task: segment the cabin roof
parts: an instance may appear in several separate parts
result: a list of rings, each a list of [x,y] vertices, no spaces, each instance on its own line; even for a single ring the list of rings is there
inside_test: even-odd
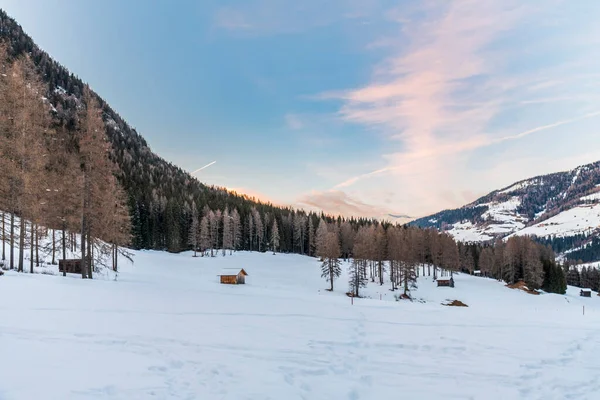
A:
[[[592,289],[588,288],[581,288],[581,291],[590,291],[591,293]]]
[[[445,277],[439,277],[438,276],[437,281],[450,281],[452,278],[448,276],[443,276]]]
[[[247,272],[242,268],[223,268],[219,274],[217,275],[220,276],[236,276],[240,274],[240,273],[244,275],[244,276],[248,276]]]

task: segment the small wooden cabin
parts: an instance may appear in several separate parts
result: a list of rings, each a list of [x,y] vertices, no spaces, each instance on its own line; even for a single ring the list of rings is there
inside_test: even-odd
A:
[[[234,268],[226,268],[228,269],[223,269],[219,275],[221,284],[245,284],[245,276],[249,276],[244,269]]]
[[[580,292],[580,296],[583,297],[591,297],[592,291],[591,289],[581,289]]]
[[[452,277],[446,276],[448,277],[438,277],[437,280],[437,286],[440,287],[454,287],[454,281]]]
[[[59,259],[59,272],[64,272],[65,268],[67,273],[76,273],[80,274],[82,272],[81,269],[81,259]]]
[[[481,270],[474,270],[473,273],[474,276],[482,276]]]

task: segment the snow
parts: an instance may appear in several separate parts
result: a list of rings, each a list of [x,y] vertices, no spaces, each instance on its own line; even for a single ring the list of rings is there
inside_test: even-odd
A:
[[[447,231],[455,240],[463,242],[481,242],[490,240],[494,237],[483,232],[486,227],[478,227],[469,221],[464,222],[456,223],[452,225],[452,228]]]
[[[218,276],[236,276],[243,270],[240,268],[224,268],[219,272]]]
[[[480,206],[487,206],[488,210],[481,215],[487,222],[481,225],[475,225],[469,221],[453,224],[453,228],[448,231],[456,240],[464,242],[479,242],[492,240],[497,235],[507,235],[525,227],[526,218],[519,215],[516,211],[522,202],[518,196],[514,196],[503,202],[493,202],[482,204]]]
[[[519,182],[505,189],[498,192],[498,193],[503,194],[507,194],[513,192],[517,190],[523,189],[536,183],[532,180],[527,180],[525,181]]]
[[[590,233],[600,227],[600,204],[593,205],[581,205],[562,212],[546,220],[539,223],[523,229],[514,235],[534,235],[539,237],[543,237],[553,235],[560,237],[567,237],[582,233]]]
[[[465,398],[484,399],[593,399],[600,388],[600,369],[596,368],[600,349],[600,297],[579,298],[579,288],[570,288],[566,296],[546,294],[535,296],[509,289],[495,280],[454,274],[456,288],[438,288],[431,277],[421,277],[414,295],[417,301],[396,301],[388,286],[371,283],[364,293],[370,298],[354,299],[354,306],[346,295],[347,275],[337,280],[334,293],[325,291],[327,284],[321,277],[317,259],[295,255],[244,253],[212,258],[193,257],[190,253],[175,254],[145,251],[136,253],[134,267],[124,262],[117,280],[81,280],[74,276],[65,277],[8,273],[0,279],[0,396],[1,400],[48,399],[376,399],[402,398],[413,399]],[[219,285],[217,275],[222,268],[243,267],[249,274],[246,285]],[[466,303],[469,307],[448,307],[440,304],[455,299]]]
[[[67,92],[64,88],[58,85],[55,89],[54,92],[60,95],[65,95]]]
[[[600,191],[599,191],[583,197],[581,197],[582,202],[583,201],[591,201],[600,200]]]

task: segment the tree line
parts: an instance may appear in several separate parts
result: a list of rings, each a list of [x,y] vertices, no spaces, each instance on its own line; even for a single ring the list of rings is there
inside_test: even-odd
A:
[[[126,205],[126,196],[116,178],[116,165],[110,158],[110,149],[101,110],[89,87],[85,87],[74,118],[67,121],[47,99],[48,88],[39,75],[30,57],[26,56],[11,57],[6,44],[0,44],[0,169],[4,172],[0,183],[0,208],[2,212],[2,259],[8,268],[23,272],[26,249],[29,249],[29,269],[33,274],[34,262],[39,265],[40,242],[51,240],[51,257],[53,264],[58,257],[66,258],[67,250],[80,252],[83,278],[92,278],[95,268],[109,264],[115,270],[119,247],[130,244],[130,223]]]

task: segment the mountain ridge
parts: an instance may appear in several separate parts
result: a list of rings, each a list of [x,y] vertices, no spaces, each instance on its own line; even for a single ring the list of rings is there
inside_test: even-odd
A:
[[[541,175],[521,180],[503,188],[495,190],[480,198],[459,208],[444,210],[434,214],[411,221],[410,225],[447,231],[457,239],[466,242],[484,242],[505,238],[512,235],[524,235],[537,237],[541,241],[561,249],[559,253],[568,258],[573,251],[588,248],[600,234],[600,161],[582,165],[570,170]],[[565,247],[561,241],[572,241],[571,245]]]

